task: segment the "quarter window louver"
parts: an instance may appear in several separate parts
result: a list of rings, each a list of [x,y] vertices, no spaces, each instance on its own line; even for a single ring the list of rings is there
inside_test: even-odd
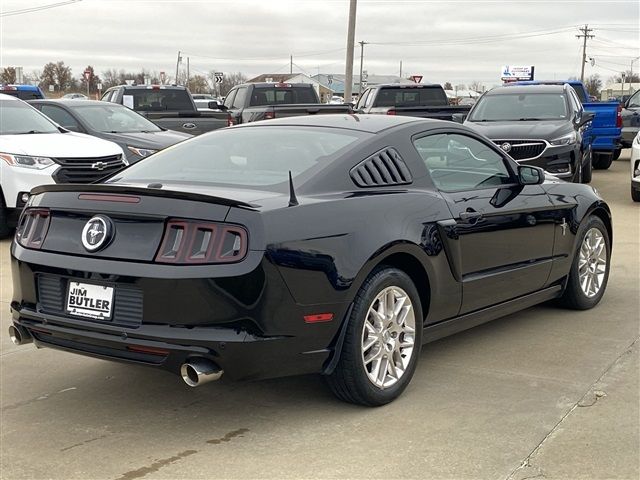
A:
[[[388,186],[408,184],[412,182],[411,174],[406,164],[398,152],[392,148],[385,148],[364,160],[350,170],[350,175],[355,184],[360,187],[369,187]]]

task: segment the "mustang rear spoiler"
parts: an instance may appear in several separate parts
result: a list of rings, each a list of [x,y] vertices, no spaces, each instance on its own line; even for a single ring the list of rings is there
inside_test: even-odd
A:
[[[44,185],[33,188],[30,193],[33,195],[49,192],[71,192],[86,193],[93,192],[106,193],[125,194],[149,196],[179,199],[197,201],[233,207],[237,207],[255,209],[259,207],[258,205],[232,199],[196,193],[157,188],[150,188],[111,184],[53,184],[49,185]]]

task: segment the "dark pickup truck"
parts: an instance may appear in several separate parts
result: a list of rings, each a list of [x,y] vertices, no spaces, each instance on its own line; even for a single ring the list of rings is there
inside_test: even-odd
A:
[[[219,111],[199,111],[196,106],[188,90],[182,86],[156,85],[140,85],[134,86],[123,85],[110,88],[102,95],[101,100],[121,104],[130,108],[162,128],[197,135],[231,125],[230,116],[227,112]],[[212,100],[210,108],[218,108],[216,102]]]
[[[222,106],[230,115],[233,124],[239,124],[275,118],[321,114],[353,113],[350,105],[321,104],[315,90],[311,84],[269,83],[250,83],[236,86],[229,91]]]
[[[438,84],[380,84],[365,90],[355,106],[356,113],[399,115],[445,120],[451,121],[454,114],[467,114],[472,106],[450,106],[445,92],[442,86]]]

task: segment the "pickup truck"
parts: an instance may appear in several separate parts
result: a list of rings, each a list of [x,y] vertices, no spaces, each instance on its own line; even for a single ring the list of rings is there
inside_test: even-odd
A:
[[[381,84],[366,89],[363,93],[355,107],[356,113],[399,115],[453,121],[453,114],[466,114],[471,109],[471,105],[457,106],[450,106],[445,92],[442,86],[438,84]]]
[[[16,97],[22,100],[42,99],[45,98],[43,92],[39,87],[30,85],[22,85],[4,84],[0,84],[0,94],[4,94]]]
[[[311,84],[272,83],[252,83],[235,86],[229,91],[221,108],[229,113],[233,124],[240,124],[269,119],[319,114],[353,113],[350,105],[321,104],[315,90]]]
[[[594,169],[608,169],[614,159],[619,158],[621,147],[621,130],[622,126],[621,107],[618,102],[590,102],[590,97],[587,90],[582,82],[575,80],[554,80],[552,81],[529,81],[515,82],[508,85],[559,85],[566,84],[570,85],[582,104],[585,111],[594,113],[594,118],[592,122],[592,163]]]
[[[156,85],[142,85],[136,86],[122,85],[110,88],[102,95],[101,100],[123,105],[146,117],[146,118],[162,128],[197,135],[231,125],[230,117],[227,112],[219,111],[199,111],[196,106],[188,90],[182,86]],[[216,102],[212,101],[211,108],[218,108]]]

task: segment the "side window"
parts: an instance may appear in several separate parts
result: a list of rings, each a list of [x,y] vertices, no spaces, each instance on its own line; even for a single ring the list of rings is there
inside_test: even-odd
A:
[[[484,143],[474,138],[459,134],[436,134],[414,139],[413,143],[424,162],[435,185],[441,190],[447,192],[453,192],[477,189],[490,188],[513,183],[511,174],[504,158]]]
[[[628,107],[631,108],[636,108],[640,107],[640,95],[637,91],[630,99],[628,103]]]
[[[227,95],[224,101],[224,105],[228,108],[232,108],[233,103],[237,90],[231,90]]]
[[[41,105],[41,112],[58,124],[68,129],[76,131],[80,131],[81,129],[78,123],[70,114],[60,107],[48,105]]]
[[[370,108],[371,107],[373,103],[377,92],[379,92],[379,90],[377,90],[371,89],[369,94],[366,100],[365,106],[366,108]]]
[[[111,97],[115,94],[116,90],[110,90],[112,91],[107,91],[101,98],[102,101],[106,101],[107,102],[111,101]]]
[[[366,89],[363,93],[359,99],[355,107],[356,109],[360,109],[364,108],[366,100],[371,91],[371,89]]]
[[[237,90],[234,100],[233,98],[233,108],[242,108],[244,107],[246,103],[247,87],[242,87]]]

